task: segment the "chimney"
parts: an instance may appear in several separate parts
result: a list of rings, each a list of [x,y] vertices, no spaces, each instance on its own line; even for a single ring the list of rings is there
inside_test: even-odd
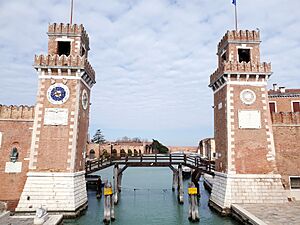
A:
[[[274,91],[278,91],[278,85],[277,84],[273,84],[273,89]]]
[[[285,93],[285,87],[279,87],[279,91],[282,93]]]

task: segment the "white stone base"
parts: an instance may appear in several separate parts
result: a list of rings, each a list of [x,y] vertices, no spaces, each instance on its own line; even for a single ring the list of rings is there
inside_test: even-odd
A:
[[[19,203],[16,209],[17,212],[35,212],[36,209],[40,207],[46,208],[48,212],[52,212],[69,213],[75,212],[87,203],[87,195],[85,177],[85,170],[80,172],[72,173],[61,173],[31,172],[27,173],[27,179],[22,193],[20,199]]]
[[[281,175],[277,174],[227,174],[215,172],[212,191],[210,198],[210,202],[217,206],[222,210],[226,209],[230,209],[231,204],[256,203],[282,203],[287,202],[287,197],[281,182]]]

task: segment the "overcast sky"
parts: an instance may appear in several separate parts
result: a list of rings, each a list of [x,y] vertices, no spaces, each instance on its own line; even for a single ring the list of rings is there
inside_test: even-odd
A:
[[[75,0],[74,23],[83,23],[90,37],[90,47],[89,60],[95,69],[97,84],[93,87],[91,100],[92,104],[91,110],[90,133],[94,135],[96,128],[101,128],[106,138],[112,140],[125,136],[151,139],[155,138],[167,145],[197,145],[200,139],[213,136],[212,92],[208,87],[209,76],[217,67],[216,46],[226,31],[234,28],[234,7],[229,0],[81,0]],[[32,67],[34,54],[47,53],[47,31],[48,23],[69,21],[69,0],[0,0],[0,81],[1,85],[0,104],[12,105],[17,104],[34,105],[36,100],[37,82],[37,75]],[[261,32],[261,61],[272,62],[273,74],[269,84],[275,83],[290,88],[300,88],[300,18],[299,14],[300,0],[238,0],[239,29],[250,29],[260,28]]]

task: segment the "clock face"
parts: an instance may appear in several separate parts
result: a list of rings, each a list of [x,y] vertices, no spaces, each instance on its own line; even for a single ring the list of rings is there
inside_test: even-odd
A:
[[[245,104],[250,105],[254,103],[256,99],[256,95],[255,94],[252,90],[248,89],[243,90],[240,94],[240,97],[241,101]]]
[[[48,101],[53,104],[62,104],[66,102],[68,100],[69,96],[69,89],[66,85],[59,83],[52,85],[48,88],[47,95]]]
[[[86,90],[84,89],[82,93],[82,100],[81,98],[82,102],[82,105],[84,109],[85,110],[86,110],[88,106],[88,101],[89,103],[88,98],[88,94]]]

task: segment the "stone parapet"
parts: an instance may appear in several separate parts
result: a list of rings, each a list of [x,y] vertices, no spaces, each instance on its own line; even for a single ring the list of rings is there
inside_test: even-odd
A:
[[[300,125],[300,113],[298,112],[284,112],[274,113],[275,112],[271,113],[271,117],[273,125]]]
[[[48,26],[48,35],[62,35],[73,36],[71,35],[78,36],[82,36],[82,37],[88,45],[89,41],[89,38],[82,24],[78,25],[79,24],[72,24],[66,23],[68,24],[58,23],[53,23]]]
[[[264,74],[269,75],[272,73],[271,70],[271,63],[265,63],[267,62],[259,63],[254,63],[250,62],[248,63],[244,62],[238,63],[240,62],[234,62],[230,61],[228,62],[224,61],[221,65],[210,77],[210,84],[212,84],[218,80],[223,74]]]
[[[257,30],[251,30],[253,31],[245,30],[240,30],[238,31],[234,30],[230,31],[228,30],[225,34],[221,40],[218,45],[218,49],[220,49],[224,47],[227,43],[232,41],[247,42],[260,42],[260,32]]]
[[[30,172],[27,175],[27,180],[25,185],[17,208],[16,209],[17,212],[34,212],[38,207],[42,206],[46,208],[48,212],[57,212],[68,215],[73,212],[75,214],[77,210],[87,203],[87,197],[85,177],[85,171],[74,173],[64,173]]]
[[[81,56],[77,55],[76,56],[70,55],[69,56],[63,55],[59,56],[58,54],[53,54],[51,55],[35,55],[34,62],[34,66],[36,69],[41,68],[49,68],[62,67],[68,69],[72,69],[72,67],[76,69],[84,69],[94,82],[95,80],[95,72],[91,65],[85,56]]]
[[[34,118],[34,106],[20,105],[21,106],[12,105],[8,106],[4,105],[0,105],[0,120],[33,120]]]
[[[227,174],[216,172],[213,183],[213,187],[211,195],[210,200],[213,204],[211,205],[216,205],[225,212],[231,207],[231,204],[258,203],[282,203],[287,202],[287,198],[281,182],[281,175],[277,174]]]

